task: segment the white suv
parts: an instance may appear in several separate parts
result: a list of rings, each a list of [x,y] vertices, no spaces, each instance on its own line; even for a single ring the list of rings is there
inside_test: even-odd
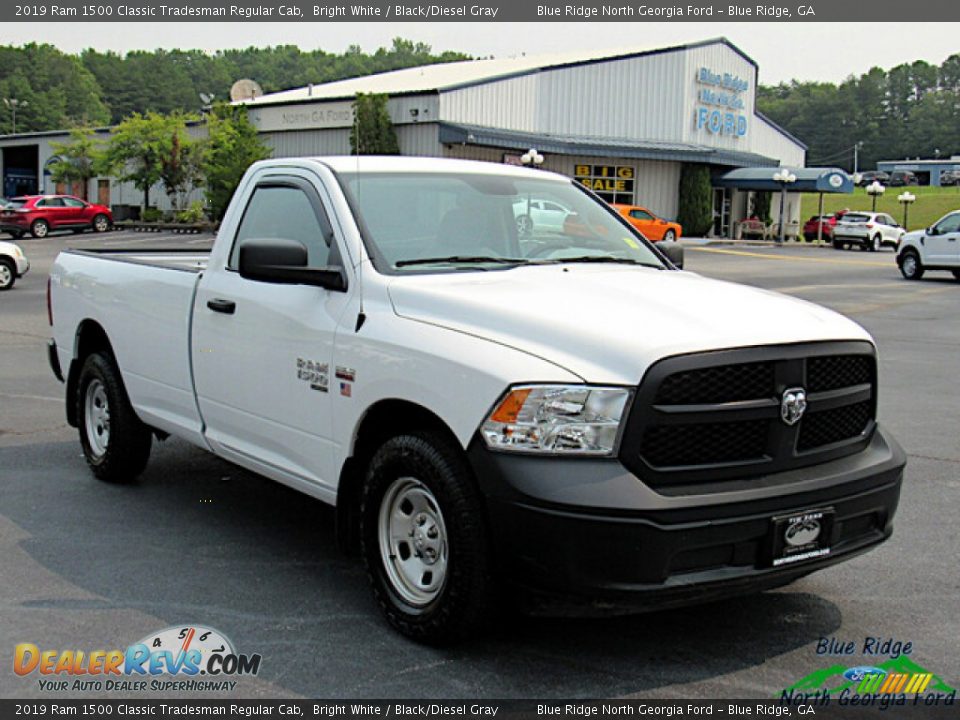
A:
[[[19,246],[13,243],[5,242],[0,242],[0,292],[12,288],[17,278],[21,277],[27,273],[30,267],[29,262]]]
[[[927,270],[951,270],[956,278],[960,280],[960,210],[949,213],[928,228],[908,233],[904,236],[897,258],[898,265],[904,277],[913,280],[919,280]]]
[[[857,244],[862,250],[879,251],[883,245],[889,245],[897,249],[905,231],[889,214],[857,211],[844,214],[838,221],[833,230],[833,244],[836,249],[842,249]]]

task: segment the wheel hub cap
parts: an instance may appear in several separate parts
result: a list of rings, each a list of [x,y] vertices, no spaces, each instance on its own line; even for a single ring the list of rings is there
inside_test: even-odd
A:
[[[86,436],[92,453],[97,457],[101,457],[106,453],[110,436],[110,412],[105,388],[99,380],[94,380],[87,387],[84,405]]]
[[[394,591],[408,604],[419,607],[429,604],[442,590],[446,576],[448,557],[448,545],[443,517],[433,493],[415,478],[405,477],[394,480],[385,494],[380,508],[378,530],[381,558],[389,581]]]

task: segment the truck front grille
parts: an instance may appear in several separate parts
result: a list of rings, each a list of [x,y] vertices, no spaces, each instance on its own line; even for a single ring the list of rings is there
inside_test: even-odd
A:
[[[876,391],[876,360],[870,343],[846,342],[751,348],[668,358],[652,367],[637,390],[621,444],[620,460],[633,472],[653,487],[670,488],[694,484],[700,486],[727,479],[744,479],[802,467],[860,451],[867,443],[875,425]],[[781,404],[785,390],[798,388],[806,392],[807,408],[799,421],[791,425],[783,420]]]

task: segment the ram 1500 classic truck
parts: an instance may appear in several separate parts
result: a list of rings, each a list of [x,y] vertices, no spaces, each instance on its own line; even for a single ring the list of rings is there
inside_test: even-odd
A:
[[[905,463],[905,453],[877,423],[877,355],[865,330],[837,313],[797,299],[683,272],[591,191],[557,174],[485,163],[435,159],[355,157],[269,160],[252,165],[235,193],[211,252],[66,250],[51,271],[51,367],[66,383],[67,413],[93,474],[106,481],[129,482],[145,469],[153,438],[173,435],[336,506],[338,539],[359,548],[381,611],[397,630],[424,642],[444,642],[474,631],[506,594],[602,612],[686,604],[779,586],[873,548],[890,536]],[[519,232],[513,207],[520,202],[552,202],[569,209],[576,222]]]

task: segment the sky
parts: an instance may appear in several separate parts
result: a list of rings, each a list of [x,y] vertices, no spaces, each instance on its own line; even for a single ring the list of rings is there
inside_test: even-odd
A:
[[[582,49],[590,50],[661,47],[725,36],[760,64],[760,83],[773,84],[794,79],[838,82],[850,75],[860,75],[876,65],[885,68],[920,59],[936,64],[960,50],[960,23],[925,24],[921,23],[600,23],[328,23],[129,23],[10,23],[0,26],[0,44],[50,43],[67,52],[78,52],[86,47],[123,52],[136,49],[203,49],[209,51],[237,47],[295,44],[306,50],[321,48],[329,52],[341,52],[354,43],[369,51],[388,45],[397,36],[431,45],[434,51],[455,50],[478,56],[506,57],[525,53],[529,55]]]

